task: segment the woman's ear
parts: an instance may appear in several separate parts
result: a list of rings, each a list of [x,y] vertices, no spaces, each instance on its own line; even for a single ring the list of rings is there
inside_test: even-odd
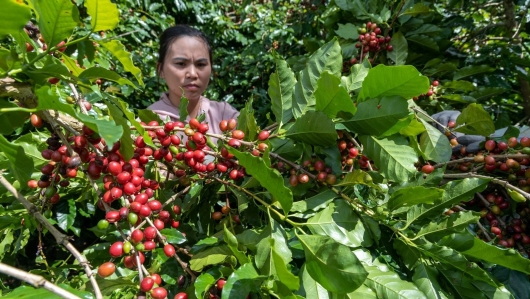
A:
[[[165,79],[164,76],[164,74],[162,70],[161,64],[158,62],[156,66],[156,69],[159,76],[160,77],[164,79]]]

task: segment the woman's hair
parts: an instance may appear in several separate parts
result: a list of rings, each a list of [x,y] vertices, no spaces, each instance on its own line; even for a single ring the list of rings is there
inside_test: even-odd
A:
[[[158,64],[157,71],[163,67],[168,50],[174,41],[181,37],[187,36],[190,37],[195,37],[201,39],[207,47],[209,54],[210,64],[212,64],[212,52],[210,44],[207,38],[204,33],[198,30],[187,25],[175,25],[175,26],[167,28],[160,37],[159,41],[160,45],[159,50]]]

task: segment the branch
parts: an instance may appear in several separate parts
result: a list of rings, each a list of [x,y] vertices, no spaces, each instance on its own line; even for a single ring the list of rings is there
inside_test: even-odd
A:
[[[81,298],[71,293],[48,281],[44,277],[27,272],[2,263],[0,263],[0,273],[3,273],[15,278],[26,282],[36,288],[43,288],[50,291],[55,294],[64,298],[71,299],[81,299]]]
[[[52,225],[48,221],[43,215],[39,213],[37,207],[26,199],[23,195],[18,192],[3,176],[0,171],[0,184],[2,185],[20,201],[24,206],[28,212],[52,234],[55,238],[58,244],[63,245],[67,250],[71,252],[74,257],[78,260],[80,265],[83,266],[88,278],[89,278],[95,293],[97,299],[102,299],[103,297],[95,278],[93,273],[85,256],[80,253],[68,240],[67,236],[63,234]]]
[[[476,178],[489,179],[493,183],[504,186],[505,188],[513,190],[519,193],[528,200],[529,198],[530,200],[530,194],[515,186],[503,180],[497,179],[492,177],[481,175],[479,175],[475,173],[467,172],[469,173],[455,174],[444,174],[443,177],[445,179],[454,179],[467,178],[471,177]]]

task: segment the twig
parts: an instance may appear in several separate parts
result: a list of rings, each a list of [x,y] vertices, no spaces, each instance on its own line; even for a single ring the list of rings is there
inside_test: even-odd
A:
[[[21,194],[4,178],[2,173],[0,171],[0,184],[2,185],[20,201],[31,215],[36,218],[38,222],[42,224],[55,238],[58,244],[62,245],[69,251],[70,251],[83,267],[91,283],[95,293],[97,299],[102,299],[103,297],[96,280],[94,275],[85,256],[80,253],[68,240],[68,237],[60,232],[52,225],[48,221],[43,215],[39,213],[37,207],[29,201]]]
[[[468,162],[474,162],[475,157],[465,157],[460,159],[452,160],[445,162],[438,163],[434,165],[433,164],[434,168],[440,168],[445,166],[446,165],[463,163]],[[522,154],[506,154],[502,155],[486,155],[492,157],[496,159],[506,159],[511,158],[515,159],[520,158],[529,158],[530,160],[530,155]]]
[[[191,276],[192,281],[195,281],[197,277],[196,276],[191,269],[188,268],[188,264],[182,261],[178,255],[174,253],[174,256],[177,261],[183,269],[185,271]],[[166,239],[160,232],[148,217],[144,218],[149,224],[151,227],[155,228],[156,233],[159,238],[162,242],[165,245],[169,244]]]
[[[36,288],[43,288],[63,298],[72,299],[81,299],[81,298],[54,284],[44,278],[44,277],[27,272],[2,263],[0,263],[0,272],[8,275],[15,278],[26,282]]]
[[[164,207],[173,202],[177,198],[188,192],[191,187],[191,186],[192,185],[188,186],[174,195],[170,197],[167,201],[163,203],[161,209],[164,209]]]
[[[480,222],[477,222],[477,227],[478,225],[479,229],[483,231],[484,235],[488,241],[489,243],[492,239],[491,236],[489,234],[486,230],[484,226]],[[459,205],[454,206],[460,211],[467,211],[467,210]]]
[[[495,215],[495,217],[501,226],[504,228],[506,225],[503,220],[498,217],[491,211],[491,205],[484,197],[481,193],[477,192],[475,193],[484,204],[487,209]]]
[[[504,187],[518,192],[519,193],[528,200],[529,198],[530,200],[530,194],[515,186],[505,181],[491,177],[468,172],[469,173],[455,174],[444,174],[443,177],[445,179],[452,179],[467,178],[471,177],[478,178],[487,179],[491,180],[492,183],[498,184],[504,186]]]
[[[456,138],[456,136],[447,126],[440,123],[433,118],[428,114],[422,110],[415,107],[413,107],[412,110],[423,115],[429,119],[432,122],[443,128],[444,132],[449,132],[452,136]]]

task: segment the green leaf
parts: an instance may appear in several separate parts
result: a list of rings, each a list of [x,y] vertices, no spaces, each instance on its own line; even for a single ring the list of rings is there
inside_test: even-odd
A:
[[[3,295],[2,298],[9,299],[51,299],[64,298],[49,290],[42,288],[34,288],[30,286],[24,286],[26,285],[15,288],[12,292]],[[94,295],[87,291],[81,291],[74,289],[68,285],[64,284],[58,284],[58,287],[67,291],[73,294],[78,298],[89,299],[95,298]]]
[[[502,94],[509,91],[509,89],[500,87],[480,87],[475,91],[470,93],[469,95],[474,98],[478,101],[484,101],[494,96]]]
[[[338,183],[333,186],[339,187],[337,186],[355,186],[353,185],[361,184],[376,188],[381,188],[374,183],[373,182],[373,178],[367,173],[359,169],[354,169],[353,171],[346,174],[342,180]]]
[[[389,180],[397,182],[406,181],[411,175],[417,171],[414,165],[418,159],[415,152],[408,144],[407,140],[403,137],[396,135],[391,136],[386,138],[378,139],[372,136],[366,135],[359,136],[361,142],[364,147],[364,154],[375,162],[375,164],[385,176]]]
[[[222,246],[211,247],[204,250],[194,255],[190,261],[190,269],[197,272],[202,272],[203,268],[210,265],[214,265],[221,264],[227,262],[235,266],[236,261],[229,258],[232,257],[232,253],[228,246],[224,245],[220,245]]]
[[[228,278],[223,288],[222,299],[240,298],[244,298],[251,292],[256,292],[259,290],[260,286],[266,277],[258,274],[252,263],[246,263],[234,271]]]
[[[76,6],[69,0],[39,0],[34,1],[35,9],[39,17],[38,22],[38,26],[45,41],[48,45],[48,47],[52,47],[67,39],[72,33],[74,29],[80,21],[79,18],[79,12]]]
[[[443,263],[459,270],[471,276],[475,279],[483,281],[493,286],[498,286],[488,275],[486,271],[474,263],[471,262],[467,259],[462,254],[457,251],[445,246],[441,246],[431,243],[424,243],[426,244],[417,245],[417,247],[422,253],[436,261]]]
[[[360,246],[367,247],[371,246],[373,242],[370,231],[365,228],[362,220],[349,204],[345,200],[339,199],[330,203],[327,208],[321,211],[309,219],[306,223],[313,234],[328,236],[339,243],[349,247],[358,247]]]
[[[462,68],[457,71],[454,75],[453,80],[456,81],[466,77],[471,76],[482,73],[488,72],[492,72],[496,69],[492,67],[487,65],[471,65]]]
[[[223,277],[222,273],[220,272],[218,267],[214,267],[200,274],[197,278],[193,285],[194,286],[195,296],[198,298],[204,298],[205,295],[209,290],[215,284],[219,278]]]
[[[365,269],[367,270],[369,275],[366,279],[365,284],[377,293],[378,298],[400,299],[421,298],[428,298],[412,283],[401,279],[395,272],[383,265],[379,266],[373,266],[365,265]]]
[[[362,89],[359,95],[359,99],[375,98],[389,96],[400,96],[407,99],[426,93],[430,87],[429,79],[421,74],[413,65],[387,66],[381,64],[371,69],[363,82]],[[381,84],[381,82],[385,82],[385,84]]]
[[[292,291],[299,290],[300,286],[299,278],[289,271],[287,265],[284,261],[283,256],[273,248],[271,252],[271,259],[274,266],[275,272],[275,277],[279,278],[277,280],[286,286]]]
[[[12,229],[6,229],[2,231],[2,233],[3,237],[1,242],[0,243],[0,260],[1,262],[4,258],[6,254],[11,252],[11,246],[14,242],[14,238]]]
[[[120,140],[120,153],[123,157],[125,161],[129,161],[133,157],[134,153],[133,142],[134,142],[131,137],[132,134],[129,123],[127,121],[123,116],[121,109],[117,107],[108,101],[105,101],[110,114],[112,118],[116,123],[116,124],[121,126],[124,132]]]
[[[308,272],[304,263],[300,270],[301,275],[300,276],[300,290],[296,293],[307,299],[327,299],[332,298],[332,294],[318,283],[314,280]]]
[[[115,72],[106,69],[101,67],[92,67],[85,70],[79,75],[79,79],[104,79],[116,82],[117,83],[123,85],[127,84],[136,89],[136,87],[131,81],[127,79],[122,77]]]
[[[109,0],[85,0],[85,5],[88,13],[91,17],[92,32],[111,30],[115,28],[119,22],[119,12],[116,5]]]
[[[442,29],[439,27],[433,24],[423,24],[421,27],[415,30],[408,32],[407,31],[407,36],[410,35],[426,34],[431,35],[436,35],[440,33]]]
[[[68,70],[72,72],[72,75],[77,77],[80,74],[84,71],[82,68],[78,67],[74,59],[71,58],[65,55],[64,54],[61,58],[63,59],[64,63],[64,64],[68,69]]]
[[[77,213],[75,202],[72,198],[68,200],[62,200],[56,205],[55,210],[56,218],[58,223],[57,224],[62,230],[66,232],[71,228],[74,223]]]
[[[340,77],[342,66],[342,59],[341,48],[337,39],[335,38],[313,53],[309,59],[306,66],[299,74],[298,82],[295,85],[293,108],[293,114],[295,118],[298,118],[304,114],[308,109],[311,110],[315,104],[314,91],[317,85],[317,81],[320,77],[321,73],[327,70],[332,74]]]
[[[357,107],[358,111],[352,118],[341,123],[351,131],[361,135],[368,135],[379,136],[383,135],[389,131],[402,119],[408,116],[410,112],[409,112],[407,100],[398,96],[384,97],[380,99],[372,99],[358,103]]]
[[[466,256],[502,266],[514,270],[519,271],[523,273],[530,274],[530,260],[521,256],[518,252],[514,252],[508,248],[500,248],[494,245],[486,243],[483,241],[467,233],[464,234],[458,233],[442,238],[437,244],[441,246],[445,246],[450,247],[458,251],[462,254]]]
[[[2,5],[3,7],[0,11],[0,20],[2,20],[2,26],[0,26],[0,39],[2,39],[8,34],[15,35],[20,33],[31,17],[31,10],[23,1],[13,0],[5,0]]]
[[[21,185],[27,183],[31,179],[31,175],[33,172],[34,165],[33,160],[28,157],[25,152],[23,147],[16,145],[9,141],[2,135],[0,135],[0,149],[2,153],[6,156],[9,161],[9,166],[15,177]]]
[[[169,243],[176,244],[181,244],[187,241],[186,240],[185,236],[178,230],[169,228],[163,229],[159,232],[167,239],[165,240]]]
[[[272,251],[274,250],[281,257],[284,264],[289,264],[292,260],[292,253],[287,244],[286,238],[286,234],[282,226],[281,226],[271,217],[269,217],[270,221],[269,225],[263,230],[257,243],[257,250],[255,258],[256,267],[261,270],[261,273],[267,273],[267,275],[272,275],[276,273],[275,264],[272,258]]]
[[[413,35],[407,37],[407,40],[418,44],[421,46],[437,51],[439,51],[439,47],[435,40],[432,38],[426,35]]]
[[[304,142],[313,145],[317,145],[325,147],[336,143],[337,135],[334,124],[331,119],[322,112],[318,111],[309,111],[296,120],[293,126],[287,131],[286,136],[296,141]]]
[[[449,266],[445,265],[437,265],[439,272],[445,279],[450,284],[446,284],[450,289],[452,293],[459,297],[457,298],[468,299],[489,299],[472,284],[473,279],[470,275],[466,275],[464,272],[455,270]]]
[[[140,69],[133,64],[132,58],[132,54],[126,50],[124,45],[120,41],[116,40],[112,40],[108,42],[101,41],[100,44],[110,52],[114,57],[118,59],[123,66],[125,71],[129,72],[134,75],[140,86],[144,86],[142,79],[142,73]]]
[[[492,269],[492,274],[513,294],[516,299],[530,298],[530,282],[527,275],[518,271],[508,269],[501,266],[497,266]]]
[[[188,106],[189,102],[188,98],[183,95],[182,95],[180,100],[179,107],[179,121],[184,122],[185,122],[188,116]]]
[[[362,83],[367,75],[369,70],[369,68],[368,68],[362,64],[356,64],[351,67],[350,72],[350,73],[347,77],[343,76],[341,79],[341,85],[345,87],[349,91],[356,91],[362,87]]]
[[[476,90],[476,88],[472,82],[466,81],[460,80],[462,81],[449,81],[443,84],[443,88],[459,90],[460,91],[472,91]]]
[[[289,212],[292,206],[293,200],[293,196],[291,190],[285,187],[282,176],[278,172],[278,171],[267,166],[261,157],[256,157],[247,152],[243,153],[229,147],[229,152],[233,154],[239,161],[240,165],[244,166],[247,173],[257,180],[258,180],[262,187],[263,187],[280,203],[285,214]]]
[[[402,188],[391,194],[391,196],[387,204],[387,208],[392,211],[404,206],[408,206],[409,207],[413,205],[424,204],[432,204],[442,198],[444,191],[438,188],[428,188],[421,186],[414,186],[412,187],[408,187]]]
[[[238,260],[241,265],[246,263],[250,261],[248,258],[243,252],[238,249],[238,241],[236,237],[224,226],[224,240],[227,244],[228,246],[231,250],[233,254]]]
[[[401,13],[400,14],[399,16],[409,15],[416,16],[419,14],[426,14],[430,12],[430,8],[423,3],[419,2],[421,3],[418,3],[414,4],[414,6],[407,9]]]
[[[337,293],[349,293],[355,290],[362,285],[368,275],[361,263],[348,247],[338,243],[326,236],[310,235],[297,235],[304,249],[306,260],[306,268],[311,277],[329,291]]]
[[[403,35],[401,31],[399,31],[393,35],[390,44],[394,49],[390,52],[387,51],[387,58],[393,61],[395,65],[405,65],[408,54],[408,44],[407,40]]]
[[[268,94],[272,103],[271,109],[275,116],[275,118],[278,123],[280,128],[291,120],[293,116],[292,105],[292,100],[294,88],[296,83],[296,79],[294,74],[285,60],[276,60],[276,72],[271,75],[269,82]]]
[[[36,90],[36,94],[39,99],[37,110],[57,110],[68,114],[76,118],[93,130],[99,133],[102,138],[104,138],[107,144],[111,148],[113,144],[119,140],[123,134],[123,130],[121,126],[116,125],[114,121],[102,119],[96,119],[90,116],[79,113],[76,112],[71,105],[62,103],[57,95],[52,93],[51,89],[47,86],[43,86]]]
[[[298,201],[293,204],[291,211],[296,212],[305,212],[309,210],[317,211],[327,206],[327,204],[337,197],[337,194],[331,190],[327,189],[325,190],[315,195],[315,196]]]
[[[429,204],[423,204],[411,207],[407,213],[407,226],[414,221],[421,219],[427,219],[441,215],[445,209],[450,208],[462,201],[467,201],[474,196],[475,192],[481,192],[486,188],[490,180],[475,178],[467,178],[463,180],[452,181],[442,186],[444,193],[441,201],[431,205]]]
[[[359,37],[359,35],[357,27],[353,24],[349,23],[345,24],[341,24],[339,23],[338,25],[339,27],[335,32],[337,35],[345,39],[350,39],[356,41]]]
[[[16,129],[22,126],[27,120],[29,116],[28,112],[20,111],[10,112],[0,113],[0,133],[3,135],[8,135],[12,133]],[[8,101],[4,100],[0,100],[0,109],[5,108],[14,108],[18,107],[17,105]]]
[[[441,295],[442,290],[438,282],[438,271],[433,267],[428,265],[421,260],[415,268],[414,273],[412,279],[414,283],[418,288],[422,292],[426,295],[427,298],[438,299],[447,298]]]
[[[422,119],[419,120],[423,123],[426,131],[421,134],[419,143],[420,149],[425,160],[433,161],[437,163],[441,163],[449,161],[452,155],[452,149],[447,137],[443,134],[436,128]]]
[[[435,234],[436,238],[439,238],[440,236],[449,234],[460,231],[465,228],[470,224],[477,223],[480,218],[480,214],[472,211],[466,211],[464,212],[454,213],[449,216],[436,220],[421,228],[414,238],[415,239],[431,234]]]
[[[316,104],[315,110],[324,112],[329,118],[335,118],[338,112],[347,112],[354,115],[357,110],[347,90],[340,85],[340,79],[326,71],[321,74],[321,76],[317,82],[317,87],[314,96],[315,96]]]
[[[480,104],[473,103],[464,108],[463,110],[456,120],[457,127],[454,131],[460,132],[466,134],[488,136],[494,132],[495,132],[495,126],[491,117],[488,112],[486,112]]]
[[[240,111],[237,124],[237,129],[242,130],[245,135],[245,140],[249,141],[253,141],[257,139],[257,134],[258,129],[256,120],[254,116],[254,111],[252,107],[252,98],[246,102],[246,103],[244,108]]]

